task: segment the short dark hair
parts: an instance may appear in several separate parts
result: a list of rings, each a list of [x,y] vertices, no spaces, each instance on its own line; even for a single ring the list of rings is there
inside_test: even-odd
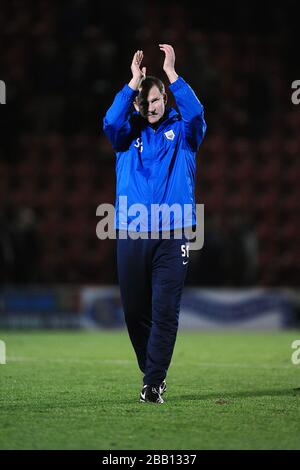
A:
[[[165,87],[162,81],[158,78],[154,76],[149,75],[142,81],[141,86],[140,94],[141,94],[145,95],[147,92],[147,96],[149,91],[155,84],[161,93],[163,93],[165,92]]]

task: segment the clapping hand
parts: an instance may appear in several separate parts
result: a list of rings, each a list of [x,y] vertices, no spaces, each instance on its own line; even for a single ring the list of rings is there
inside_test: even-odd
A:
[[[141,68],[141,64],[143,59],[143,51],[139,50],[137,51],[136,51],[133,57],[131,65],[132,78],[129,84],[130,87],[135,90],[138,90],[140,86],[142,81],[146,76],[146,68],[145,66]]]

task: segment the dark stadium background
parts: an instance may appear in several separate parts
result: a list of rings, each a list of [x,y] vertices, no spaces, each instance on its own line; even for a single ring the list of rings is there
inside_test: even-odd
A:
[[[37,450],[57,449],[60,462],[64,456],[59,450],[92,449],[99,465],[101,452],[170,449],[233,450],[299,450],[300,284],[300,105],[292,104],[292,82],[300,79],[299,38],[300,21],[298,1],[254,0],[115,1],[89,0],[0,0],[0,80],[6,83],[6,104],[0,106],[0,446],[1,462],[12,457],[10,450],[35,450],[31,454],[16,452],[17,459],[56,459]],[[98,240],[96,208],[103,203],[115,203],[115,155],[102,130],[102,119],[116,92],[131,79],[130,65],[135,50],[143,49],[148,73],[159,76],[166,83],[159,43],[173,44],[176,54],[176,71],[189,82],[204,105],[208,130],[197,157],[196,202],[205,205],[205,238],[203,250],[191,252],[188,276],[182,298],[178,339],[167,378],[168,386],[164,407],[139,404],[142,380],[126,329],[117,280],[115,240]]]
[[[86,284],[105,285],[116,284],[115,241],[98,241],[95,231],[97,222],[96,209],[100,203],[114,203],[115,189],[114,154],[102,130],[102,119],[115,94],[130,78],[131,57],[136,49],[143,49],[148,73],[155,74],[165,80],[158,43],[167,42],[175,47],[177,71],[192,85],[204,105],[208,131],[199,153],[196,185],[197,203],[205,203],[205,248],[193,254],[186,285],[228,287],[260,286],[267,287],[298,287],[300,268],[299,226],[300,176],[300,107],[291,103],[291,82],[300,78],[297,1],[275,2],[268,1],[184,2],[131,1],[122,3],[78,0],[57,2],[12,0],[0,2],[0,79],[6,82],[8,104],[1,106],[0,183],[0,278],[2,286],[41,284]]]

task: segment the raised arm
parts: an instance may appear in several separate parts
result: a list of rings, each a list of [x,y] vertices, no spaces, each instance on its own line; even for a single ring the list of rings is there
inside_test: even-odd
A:
[[[166,73],[171,84],[175,82],[178,78],[178,75],[175,70],[175,62],[176,58],[175,56],[175,52],[172,46],[167,44],[159,44],[159,46],[160,50],[164,52],[165,55],[163,67],[164,72]]]
[[[160,44],[159,46],[160,50],[164,52],[165,56],[163,68],[170,82],[170,86],[169,87],[174,96],[182,118],[184,123],[185,136],[187,142],[194,151],[198,149],[202,141],[206,131],[206,123],[204,117],[203,106],[190,86],[184,81],[182,77],[179,77],[175,70],[175,53],[173,47],[167,44]]]
[[[143,58],[143,51],[139,50],[134,54],[131,65],[132,78],[129,83],[129,87],[136,91],[138,90],[140,86],[143,79],[145,78],[146,74],[146,67],[141,68],[140,69]]]
[[[125,147],[131,132],[130,119],[130,113],[134,100],[138,94],[139,87],[146,74],[146,67],[140,68],[143,57],[143,51],[136,51],[133,57],[131,65],[132,78],[129,83],[124,86],[120,92],[116,95],[112,105],[108,110],[103,121],[103,129],[115,149],[118,150]]]

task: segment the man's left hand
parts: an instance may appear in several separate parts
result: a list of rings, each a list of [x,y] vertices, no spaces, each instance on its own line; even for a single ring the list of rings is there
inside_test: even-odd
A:
[[[159,44],[159,49],[165,53],[165,57],[163,67],[163,69],[167,75],[171,83],[172,83],[176,80],[177,80],[178,76],[175,71],[175,52],[172,46],[167,44]]]

